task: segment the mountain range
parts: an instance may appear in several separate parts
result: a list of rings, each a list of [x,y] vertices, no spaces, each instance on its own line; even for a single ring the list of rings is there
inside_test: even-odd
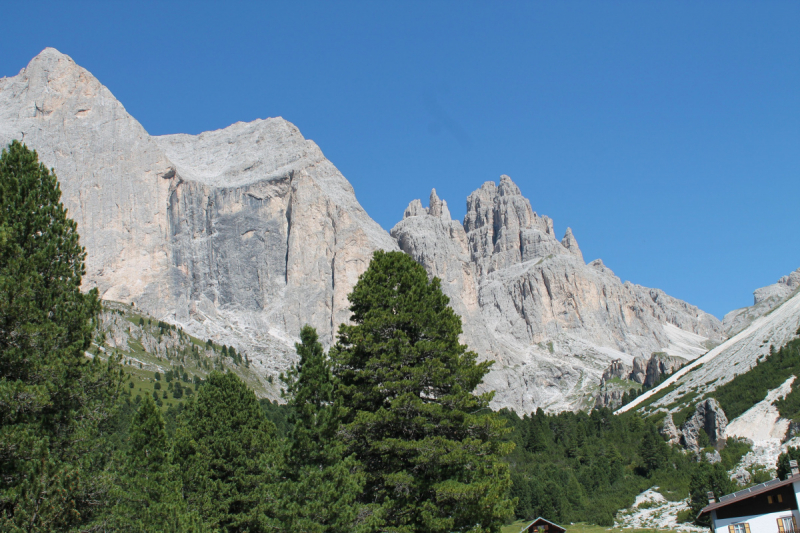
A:
[[[481,387],[497,391],[492,405],[527,413],[541,407],[549,412],[592,407],[611,364],[634,366],[636,358],[669,357],[675,368],[702,355],[731,335],[740,334],[797,286],[794,277],[756,297],[756,307],[732,312],[723,321],[661,291],[622,281],[599,258],[586,262],[571,229],[558,239],[551,218],[538,214],[509,176],[483,183],[467,199],[467,213],[463,221],[452,220],[446,201],[432,191],[426,206],[414,199],[389,233],[372,220],[357,200],[353,187],[313,141],[305,139],[296,126],[281,118],[268,118],[195,135],[150,136],[101,82],[67,56],[50,47],[34,58],[17,76],[0,79],[0,144],[19,139],[38,152],[40,160],[57,173],[69,215],[76,220],[87,253],[85,289],[97,288],[104,300],[132,305],[199,338],[234,347],[246,355],[266,397],[279,398],[276,376],[295,360],[293,345],[303,324],[314,325],[326,347],[334,342],[338,326],[349,319],[347,296],[376,250],[402,250],[443,281],[441,286],[464,323],[463,343],[494,364]]]

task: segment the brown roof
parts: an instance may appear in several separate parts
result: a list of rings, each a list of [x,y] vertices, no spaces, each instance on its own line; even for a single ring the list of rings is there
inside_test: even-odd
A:
[[[759,495],[790,484],[797,480],[795,476],[790,475],[784,480],[775,479],[728,495],[722,496],[718,502],[710,504],[701,510],[698,517],[717,509],[736,503],[738,503],[745,499]]]

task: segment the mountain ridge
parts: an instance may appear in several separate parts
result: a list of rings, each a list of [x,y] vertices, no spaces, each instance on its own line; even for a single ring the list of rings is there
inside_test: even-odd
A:
[[[19,137],[39,152],[41,160],[55,169],[64,190],[63,200],[77,224],[88,253],[85,287],[98,287],[103,298],[133,304],[199,338],[210,338],[248,353],[269,397],[278,398],[279,390],[265,379],[284,371],[296,357],[292,345],[303,323],[316,327],[324,344],[331,345],[339,324],[349,319],[347,296],[376,249],[403,250],[441,279],[443,288],[465,323],[463,339],[484,358],[496,362],[482,387],[498,391],[492,405],[528,413],[540,406],[550,411],[590,407],[608,362],[664,351],[689,359],[703,354],[706,340],[722,340],[722,325],[716,318],[660,291],[622,281],[598,259],[586,264],[571,228],[557,240],[551,218],[537,214],[508,175],[484,184],[469,196],[464,223],[452,220],[446,203],[433,192],[427,209],[417,200],[410,203],[403,219],[388,233],[373,221],[357,201],[354,189],[313,141],[305,139],[295,126],[282,118],[261,119],[195,135],[179,134],[150,136],[100,82],[66,55],[48,47],[14,77],[0,79],[0,143]]]

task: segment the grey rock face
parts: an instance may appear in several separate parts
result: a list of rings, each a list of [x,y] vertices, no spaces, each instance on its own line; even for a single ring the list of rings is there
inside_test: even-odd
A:
[[[310,140],[282,118],[253,121],[198,135],[150,136],[98,80],[57,50],[46,49],[15,77],[0,79],[0,144],[19,139],[38,151],[43,163],[54,168],[61,182],[64,203],[76,221],[88,254],[85,288],[97,287],[104,299],[130,303],[201,338],[210,338],[249,354],[254,371],[265,377],[283,371],[295,356],[292,345],[303,323],[316,327],[324,343],[330,343],[339,324],[348,320],[347,296],[376,249],[403,249],[443,281],[443,288],[464,322],[463,340],[482,357],[496,362],[482,387],[497,391],[493,405],[529,412],[539,406],[552,411],[587,407],[587,390],[595,385],[612,359],[635,365],[633,358],[659,351],[690,357],[701,354],[703,340],[720,338],[720,324],[716,319],[657,290],[622,282],[599,260],[586,264],[571,229],[558,241],[550,218],[536,214],[510,177],[487,183],[469,196],[464,223],[452,220],[446,202],[433,192],[426,209],[419,200],[410,203],[403,220],[388,235],[361,208],[349,183]]]
[[[621,405],[622,399],[623,391],[619,390],[604,390],[597,396],[594,407],[597,408],[609,408],[613,409]]]
[[[97,286],[103,299],[131,303],[202,338],[210,338],[248,352],[257,371],[268,376],[282,371],[294,356],[292,344],[304,323],[316,327],[323,341],[330,344],[339,324],[349,319],[347,296],[376,249],[397,250],[397,244],[361,208],[349,183],[311,141],[304,139],[295,126],[280,118],[259,120],[197,135],[151,137],[96,78],[55,49],[46,49],[16,76],[0,81],[0,142],[4,145],[17,138],[38,151],[41,161],[54,168],[62,185],[64,203],[77,223],[87,254],[86,288]]]
[[[617,359],[612,361],[608,368],[604,372],[601,379],[604,382],[614,378],[625,379],[629,379],[631,372],[631,367],[623,363],[621,359]]]
[[[700,449],[698,442],[701,428],[708,434],[712,446],[725,438],[725,432],[728,422],[727,418],[721,407],[715,399],[709,398],[698,404],[695,413],[688,419],[684,423],[681,428],[682,438],[683,445],[689,450],[696,452]]]
[[[629,366],[635,357],[661,351],[691,359],[705,352],[704,342],[709,338],[721,339],[721,323],[715,318],[658,290],[622,282],[599,259],[586,265],[571,229],[560,242],[555,236],[552,219],[536,214],[509,176],[502,176],[499,185],[489,181],[469,196],[463,225],[439,214],[438,197],[432,193],[430,207],[426,209],[418,199],[410,203],[402,220],[390,231],[400,247],[425,266],[431,276],[439,276],[455,310],[465,319],[463,340],[483,357],[496,361],[483,386],[497,391],[493,405],[528,412],[538,407],[551,410],[574,409],[583,406],[589,388],[596,385],[610,362],[616,359]],[[646,377],[646,368],[640,368],[642,383]]]
[[[657,383],[664,376],[668,376],[681,367],[686,361],[685,359],[669,356],[664,353],[653,353],[647,364],[646,375],[644,385],[651,387]]]
[[[680,443],[682,435],[679,431],[675,425],[671,414],[668,412],[659,431],[662,436],[666,439],[669,444],[676,444]]]
[[[723,319],[724,331],[728,336],[732,336],[741,331],[757,318],[764,315],[788,299],[800,286],[800,268],[788,275],[780,278],[777,283],[757,289],[753,292],[754,300],[753,306],[734,310],[726,314]]]
[[[631,369],[630,379],[640,384],[644,384],[646,379],[647,363],[643,357],[638,356],[633,359],[632,371]]]

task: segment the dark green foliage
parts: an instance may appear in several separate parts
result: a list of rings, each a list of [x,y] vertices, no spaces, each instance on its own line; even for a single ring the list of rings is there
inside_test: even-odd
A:
[[[85,294],[80,291],[85,253],[79,242],[76,224],[67,217],[56,176],[38,161],[37,154],[15,140],[0,156],[0,531],[63,531],[91,517],[94,500],[105,497],[96,474],[106,461],[107,451],[104,429],[111,419],[113,407],[121,389],[121,373],[116,366],[98,359],[88,360],[83,354],[90,346],[100,306],[96,289]]]
[[[711,464],[704,462],[697,465],[692,474],[690,485],[690,507],[695,518],[703,508],[708,505],[708,501],[707,492],[713,492],[717,500],[723,495],[736,491],[736,485],[730,478],[724,466],[720,463]],[[707,515],[696,522],[699,525],[707,526],[711,523]]]
[[[363,491],[364,475],[355,458],[344,456],[345,449],[336,434],[343,409],[334,403],[334,383],[329,361],[313,327],[306,326],[301,329],[301,342],[295,346],[300,359],[282,378],[285,384],[292,425],[286,461],[286,480],[281,489],[285,498],[283,522],[289,531],[344,533],[366,531],[370,523],[366,507],[356,501]]]
[[[120,530],[145,533],[154,530],[168,532],[197,531],[203,529],[197,516],[188,512],[181,494],[182,487],[179,475],[171,460],[170,445],[161,413],[152,400],[146,397],[132,421],[128,440],[127,451],[117,460],[115,486],[112,492],[114,504],[96,526],[108,530]]]
[[[277,497],[275,489],[281,467],[281,455],[274,437],[275,428],[265,417],[253,392],[233,373],[212,372],[201,389],[187,404],[175,437],[175,456],[183,477],[183,489],[189,508],[197,510],[204,521],[211,529],[221,529],[228,532],[261,532],[280,526],[275,518]]]
[[[800,448],[796,447],[788,447],[786,453],[781,453],[776,464],[777,472],[777,479],[786,479],[787,475],[792,472],[789,463],[790,460],[797,460],[800,464]]]
[[[340,432],[348,449],[364,467],[367,479],[361,502],[371,505],[377,519],[383,520],[382,529],[398,532],[498,531],[503,521],[513,513],[513,502],[507,495],[510,486],[509,467],[501,460],[514,445],[500,440],[506,432],[505,423],[487,408],[492,394],[473,395],[473,391],[488,371],[489,363],[476,363],[476,355],[458,342],[462,322],[449,306],[436,277],[430,282],[424,269],[404,253],[377,251],[349,297],[353,325],[341,325],[337,344],[331,351],[339,405],[346,407]]]
[[[290,422],[291,414],[289,406],[265,398],[258,401],[267,419],[275,425],[276,429],[276,435],[281,439],[287,438],[291,431],[292,423]]]
[[[698,466],[695,458],[667,445],[659,435],[653,422],[635,413],[615,415],[608,409],[600,409],[588,413],[564,413],[549,416],[540,410],[530,416],[518,417],[514,412],[500,411],[515,430],[507,437],[518,444],[507,460],[511,467],[514,494],[519,500],[515,513],[517,518],[523,520],[543,516],[561,523],[582,521],[610,526],[617,511],[631,505],[639,492],[655,485],[659,486],[662,494],[672,502],[688,497],[691,474]]]
[[[725,447],[720,452],[722,463],[726,470],[731,470],[738,464],[742,457],[748,453],[753,447],[745,441],[741,441],[734,438],[727,438]]]
[[[669,454],[669,447],[660,435],[654,425],[649,425],[645,431],[641,443],[639,453],[642,460],[641,473],[645,476],[651,476],[657,471],[663,468],[668,464]]]

